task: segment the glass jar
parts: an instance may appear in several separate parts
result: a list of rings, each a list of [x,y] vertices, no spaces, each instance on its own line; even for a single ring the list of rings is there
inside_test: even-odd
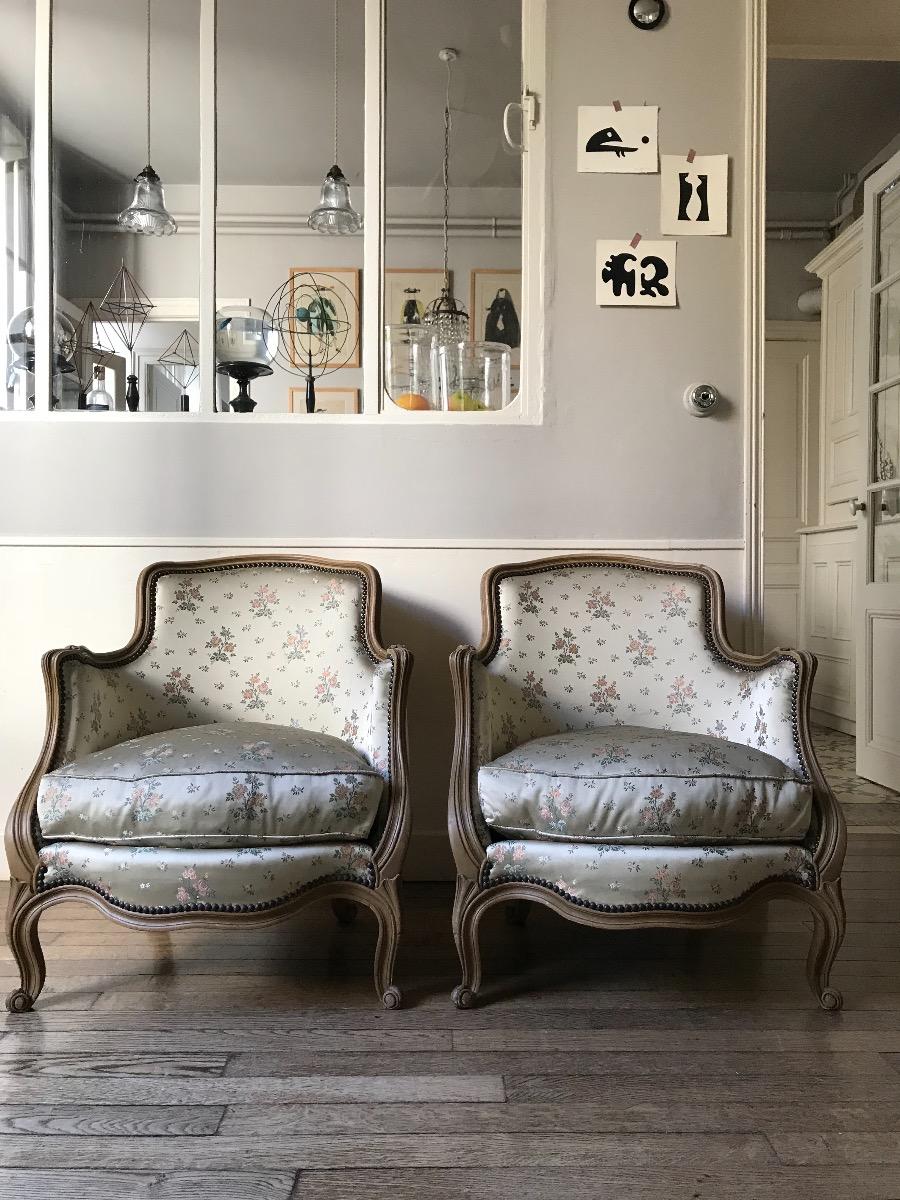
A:
[[[462,341],[438,347],[441,403],[444,410],[454,412],[499,410],[509,404],[511,396],[511,359],[509,347],[500,343],[482,341],[473,343]]]
[[[440,407],[437,380],[436,343],[434,331],[422,325],[390,324],[385,327],[385,391],[396,406],[411,411],[436,409]]]

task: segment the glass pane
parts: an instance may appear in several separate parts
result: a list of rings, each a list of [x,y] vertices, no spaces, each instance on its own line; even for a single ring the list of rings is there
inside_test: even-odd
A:
[[[386,344],[396,346],[402,335],[393,327],[425,323],[428,306],[439,300],[445,282],[443,249],[445,118],[449,82],[450,127],[448,164],[448,296],[469,314],[462,335],[465,341],[496,343],[509,349],[513,396],[518,389],[521,330],[521,269],[522,157],[507,146],[501,129],[505,106],[521,98],[522,0],[389,0],[387,27],[386,196],[386,276],[385,280]],[[479,411],[497,405],[495,387],[484,389],[484,372],[473,370],[442,392],[440,370],[426,371],[405,391],[411,373],[403,368],[385,382],[389,400],[405,408],[447,408],[454,411]],[[450,320],[436,326],[440,339],[452,343],[459,339]],[[458,57],[448,65],[439,56],[445,47],[458,51]],[[454,346],[453,360],[457,363],[477,359]],[[497,378],[509,377],[502,367]],[[518,137],[518,119],[511,122]]]
[[[54,0],[53,123],[54,208],[53,215],[55,308],[57,328],[75,328],[75,350],[69,362],[58,361],[53,386],[54,408],[150,410],[149,396],[161,394],[154,381],[167,358],[173,388],[186,383],[192,369],[178,361],[175,347],[185,330],[195,332],[198,312],[199,247],[199,0],[152,0],[150,34],[151,76],[149,150],[147,143],[147,5],[141,0]],[[150,164],[161,181],[147,180],[138,194],[135,177]],[[178,231],[166,234],[166,214],[173,214]],[[119,218],[131,205],[133,227],[124,226]]]
[[[876,295],[877,330],[878,344],[877,356],[878,368],[878,380],[885,380],[900,375],[900,282],[897,282]]]
[[[895,487],[871,493],[871,501],[875,506],[873,526],[873,583],[900,583],[900,488]]]
[[[223,412],[246,391],[241,410],[306,414],[307,380],[311,376],[316,411],[351,412],[359,410],[361,382],[360,309],[363,232],[332,232],[348,209],[331,207],[321,233],[309,227],[310,214],[320,206],[326,178],[336,160],[349,188],[349,201],[356,214],[363,209],[364,0],[218,0],[217,370],[217,408]],[[337,12],[337,150],[334,144],[335,8]],[[326,202],[343,199],[343,184],[328,180]]]
[[[895,181],[879,195],[879,272],[878,279],[884,279],[900,270],[900,181]]]
[[[32,227],[32,147],[35,37],[33,0],[4,0],[0,41],[0,200],[0,239],[4,242],[0,282],[0,333],[4,338],[3,391],[0,395],[0,411],[33,407],[34,382],[33,367],[33,328],[31,320],[34,278]]]
[[[900,478],[900,386],[894,386],[877,394],[875,398],[875,444],[874,448],[873,481],[878,482]]]

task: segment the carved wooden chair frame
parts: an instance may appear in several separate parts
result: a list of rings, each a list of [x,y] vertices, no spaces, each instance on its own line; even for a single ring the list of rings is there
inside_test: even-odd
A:
[[[807,905],[812,910],[814,929],[806,967],[808,983],[823,1009],[836,1011],[842,1007],[842,994],[830,985],[830,973],[845,932],[845,914],[841,888],[841,873],[846,847],[846,826],[840,807],[819,766],[810,737],[809,706],[817,659],[809,652],[778,649],[760,657],[744,654],[732,649],[726,637],[724,587],[718,574],[709,568],[627,556],[599,555],[554,557],[493,567],[482,578],[483,639],[479,647],[459,646],[450,657],[456,717],[449,803],[449,831],[457,872],[457,880],[452,922],[463,978],[451,995],[458,1008],[472,1007],[483,979],[478,930],[485,911],[497,904],[516,901],[507,914],[512,923],[524,921],[528,901],[544,905],[569,920],[599,929],[668,928],[706,929],[730,924],[769,900],[787,899]],[[610,911],[575,902],[539,883],[522,881],[485,884],[486,851],[473,813],[472,726],[472,662],[488,664],[498,651],[500,635],[499,582],[505,578],[571,567],[584,568],[618,566],[701,579],[705,583],[707,644],[711,653],[743,670],[757,671],[787,659],[796,665],[798,682],[795,714],[797,736],[813,785],[813,821],[810,844],[817,878],[813,889],[790,881],[767,881],[736,902],[687,910],[674,905]]]
[[[314,901],[329,900],[340,924],[352,922],[361,903],[374,913],[378,928],[374,973],[376,992],[387,1009],[399,1008],[402,994],[392,981],[401,924],[398,881],[410,834],[406,724],[407,692],[413,657],[403,646],[383,647],[380,636],[381,582],[377,571],[366,563],[277,555],[155,563],[144,569],[138,579],[136,627],[130,642],[120,650],[98,654],[78,645],[47,652],[41,660],[49,712],[44,743],[37,762],[11,812],[6,829],[6,848],[11,874],[7,916],[7,936],[20,973],[20,986],[8,995],[5,1005],[10,1012],[29,1012],[44,986],[46,969],[38,931],[39,918],[46,909],[70,899],[88,903],[115,922],[130,928],[156,932],[199,927],[260,927],[283,921]],[[182,910],[138,909],[118,904],[88,886],[64,883],[41,891],[36,812],[38,788],[43,775],[56,767],[66,718],[62,692],[62,665],[72,659],[102,670],[125,666],[144,653],[154,633],[156,583],[165,574],[277,566],[281,565],[354,574],[362,579],[366,603],[359,636],[373,661],[393,663],[389,720],[390,776],[373,828],[371,886],[352,880],[315,881],[283,901],[254,910],[235,905],[201,904]]]

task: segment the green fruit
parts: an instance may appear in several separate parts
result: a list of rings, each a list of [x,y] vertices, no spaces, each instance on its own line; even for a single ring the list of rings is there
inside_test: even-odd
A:
[[[457,391],[451,395],[449,405],[450,411],[458,412],[469,411],[485,411],[485,406],[477,400],[469,393],[461,391]]]

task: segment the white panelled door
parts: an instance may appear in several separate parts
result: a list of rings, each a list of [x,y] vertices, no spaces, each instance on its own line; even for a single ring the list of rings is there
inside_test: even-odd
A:
[[[868,311],[861,334],[863,359],[867,366],[866,389],[867,430],[866,493],[861,502],[858,609],[857,676],[857,773],[900,792],[900,152],[870,177],[865,186],[863,265]]]

